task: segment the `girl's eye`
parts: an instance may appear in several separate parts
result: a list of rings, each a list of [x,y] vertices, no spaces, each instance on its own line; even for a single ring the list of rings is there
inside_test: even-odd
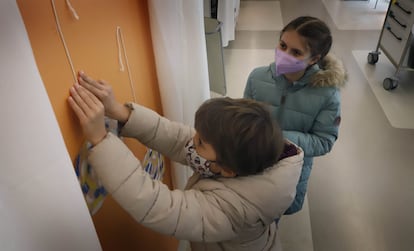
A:
[[[281,49],[286,49],[286,45],[284,43],[280,43],[279,46]]]
[[[297,50],[293,50],[293,55],[296,56],[300,56],[303,54],[301,52]]]

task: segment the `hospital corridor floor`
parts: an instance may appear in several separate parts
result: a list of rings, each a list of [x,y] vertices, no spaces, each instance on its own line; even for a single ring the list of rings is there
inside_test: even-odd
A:
[[[349,81],[341,93],[342,105],[342,120],[338,139],[332,151],[326,155],[315,158],[305,205],[302,211],[296,215],[283,217],[280,223],[282,245],[285,251],[410,251],[414,249],[414,115],[414,95],[414,81],[403,81],[396,90],[390,92],[382,89],[382,80],[376,79],[375,68],[384,67],[394,72],[395,68],[387,59],[385,55],[380,54],[380,65],[374,66],[367,64],[365,54],[376,49],[388,3],[386,0],[373,1],[305,0],[255,1],[242,1],[236,27],[235,39],[223,50],[227,87],[227,96],[237,98],[242,96],[248,73],[255,67],[269,64],[274,58],[274,49],[279,37],[281,27],[297,16],[308,15],[319,17],[327,23],[331,29],[334,43],[331,51],[343,61],[348,73]],[[402,73],[407,80],[414,78],[413,73]]]

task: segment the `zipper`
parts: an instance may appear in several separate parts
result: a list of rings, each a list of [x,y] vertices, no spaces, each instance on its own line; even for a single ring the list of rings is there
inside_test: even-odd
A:
[[[282,91],[282,95],[280,97],[280,104],[278,113],[277,118],[278,121],[281,126],[282,126],[282,121],[284,110],[285,110],[284,107],[286,101],[287,95],[288,84],[285,84],[285,85]]]
[[[286,93],[284,92],[281,97],[280,103],[282,107],[283,106],[284,106],[286,99]]]

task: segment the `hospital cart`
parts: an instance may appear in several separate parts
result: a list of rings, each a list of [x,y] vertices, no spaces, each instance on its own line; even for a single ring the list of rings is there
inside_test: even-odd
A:
[[[414,0],[392,0],[389,4],[383,26],[381,31],[379,40],[375,51],[369,52],[367,59],[369,64],[375,65],[378,61],[380,50],[384,53],[396,68],[396,71],[393,76],[385,78],[383,81],[383,86],[385,90],[390,90],[395,89],[398,85],[399,80],[398,75],[401,70],[414,71],[414,58],[407,57],[407,53],[413,54],[414,50],[412,45],[413,35],[412,31],[414,20]]]

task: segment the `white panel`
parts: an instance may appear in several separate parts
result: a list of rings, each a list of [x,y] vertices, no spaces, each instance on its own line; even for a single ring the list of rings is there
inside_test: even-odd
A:
[[[36,65],[24,25],[15,1],[9,0],[0,1],[0,118],[0,171],[0,250],[33,251],[64,250],[101,250],[97,235],[85,203],[69,156],[66,149],[54,114]]]
[[[204,32],[203,1],[199,0],[171,0],[167,1],[163,0],[153,0],[148,2],[149,6],[150,25],[156,65],[159,86],[164,116],[171,120],[181,122],[190,125],[194,125],[194,116],[196,111],[203,101],[209,98],[209,81],[207,59],[206,44]],[[192,172],[189,168],[183,167],[177,163],[173,163],[174,171],[173,183],[176,188],[184,188],[188,178]]]
[[[220,27],[220,23],[217,19],[209,18],[204,18],[205,33],[206,39],[207,53],[208,65],[209,77],[210,91],[223,95],[226,95],[226,84],[224,64],[223,51]]]

